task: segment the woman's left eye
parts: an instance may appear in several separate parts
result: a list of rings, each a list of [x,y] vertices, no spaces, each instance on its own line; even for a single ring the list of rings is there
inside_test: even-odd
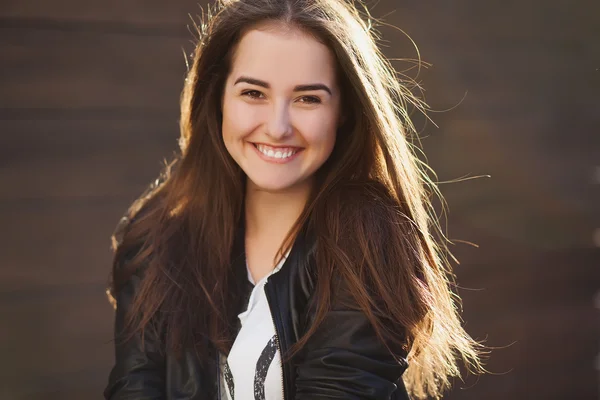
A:
[[[308,104],[317,104],[321,103],[321,99],[319,97],[313,96],[304,96],[300,98],[301,102]]]

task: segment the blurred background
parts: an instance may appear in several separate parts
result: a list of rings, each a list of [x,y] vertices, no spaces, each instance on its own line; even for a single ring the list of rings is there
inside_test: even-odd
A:
[[[494,347],[487,365],[491,374],[457,383],[445,399],[599,399],[600,257],[600,2],[589,0],[458,0],[450,1],[382,0],[370,3],[372,15],[404,30],[417,43],[422,59],[432,65],[418,74],[438,128],[417,115],[416,120],[429,161],[443,183],[487,174],[492,177],[440,184],[449,206],[448,235],[457,243],[450,248],[461,262],[456,268],[467,331]],[[202,13],[196,0],[0,0],[0,8],[0,314],[0,400],[100,399],[113,359],[112,332],[113,312],[104,294],[111,263],[110,234],[129,204],[146,188],[175,149],[178,132],[178,100],[186,69],[183,55],[193,50],[190,17]],[[416,58],[416,50],[400,31],[383,25],[384,51],[390,58]],[[411,63],[399,61],[395,64],[400,70],[410,69]],[[415,78],[415,69],[405,72]]]

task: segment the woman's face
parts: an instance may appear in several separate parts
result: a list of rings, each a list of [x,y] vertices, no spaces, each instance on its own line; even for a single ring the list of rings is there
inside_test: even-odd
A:
[[[226,80],[222,103],[223,116],[222,127],[223,140],[229,153],[248,177],[248,184],[263,190],[276,192],[310,187],[313,175],[329,157],[334,147],[340,116],[340,92],[336,77],[334,56],[328,48],[301,30],[281,26],[275,23],[265,23],[247,32],[241,39],[234,52],[231,71]]]

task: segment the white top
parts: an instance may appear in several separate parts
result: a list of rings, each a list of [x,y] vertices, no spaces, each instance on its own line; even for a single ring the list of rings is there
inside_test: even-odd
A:
[[[246,311],[238,315],[241,323],[241,328],[237,336],[227,359],[223,361],[221,386],[222,400],[283,400],[283,379],[280,354],[276,332],[264,288],[269,276],[280,270],[286,258],[285,256],[269,275],[262,278],[254,287],[251,293]],[[247,268],[249,281],[254,283],[250,272]]]

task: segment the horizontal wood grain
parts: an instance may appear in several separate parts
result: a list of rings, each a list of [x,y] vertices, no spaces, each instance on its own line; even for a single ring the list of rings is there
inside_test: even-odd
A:
[[[126,1],[116,0],[92,0],[81,2],[77,2],[66,0],[61,0],[49,2],[42,0],[4,0],[0,6],[0,17],[60,19],[91,21],[114,21],[143,24],[176,24],[187,23],[189,14],[195,15],[201,13],[200,4],[204,6],[209,3],[205,1],[184,0],[175,2],[168,2],[161,0],[130,0]]]
[[[2,267],[2,279],[0,283],[0,298],[4,299],[12,293],[17,293],[24,290],[39,292],[39,296],[50,295],[64,289],[68,292],[76,289],[72,285],[104,284],[108,281],[112,255],[110,248],[110,236],[119,220],[134,197],[111,202],[91,203],[65,203],[54,206],[1,209],[0,215],[4,228],[0,234],[0,263]]]
[[[41,299],[26,300],[0,303],[0,320],[10,322],[10,329],[6,330],[6,323],[0,330],[0,350],[4,361],[0,367],[0,393],[3,399],[76,399],[75,395],[87,391],[87,395],[79,398],[100,398],[102,389],[107,381],[109,369],[113,361],[112,327],[113,311],[105,298],[102,288],[97,285],[87,287],[88,291],[66,296],[52,296]]]
[[[147,36],[130,36],[107,33],[87,32],[78,33],[55,31],[41,31],[0,28],[0,46],[3,56],[0,79],[3,94],[0,98],[0,109],[99,109],[147,109],[151,112],[156,109],[177,110],[185,72],[184,50],[189,44],[189,39]]]
[[[517,45],[533,45],[574,43],[579,42],[582,34],[598,34],[597,13],[600,7],[594,0],[584,0],[576,3],[559,0],[551,3],[538,1],[512,2],[497,0],[479,2],[462,0],[444,3],[416,2],[397,3],[391,2],[383,2],[375,7],[372,13],[375,17],[385,15],[384,21],[405,31],[415,37],[430,38],[435,37],[439,43],[446,43],[445,39],[458,39],[465,44],[488,40],[501,41]]]
[[[155,121],[137,120],[122,121],[94,120],[0,121],[0,130],[8,134],[0,136],[0,180],[4,183],[0,187],[0,201],[13,200],[17,202],[39,199],[113,198],[138,193],[157,176],[162,166],[163,159],[171,159],[173,152],[177,147],[178,126],[175,114],[171,119]]]

